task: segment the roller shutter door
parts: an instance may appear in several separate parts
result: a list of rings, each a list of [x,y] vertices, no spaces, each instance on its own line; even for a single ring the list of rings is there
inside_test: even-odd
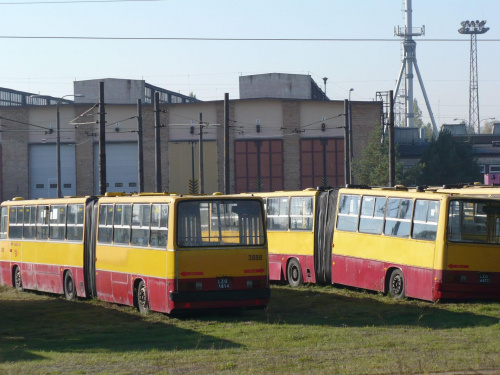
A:
[[[106,166],[107,192],[124,192],[129,193],[138,191],[138,154],[137,143],[106,143]],[[96,143],[94,147],[95,173],[95,194],[99,194],[99,147]]]
[[[56,149],[55,144],[38,144],[29,146],[29,167],[30,199],[45,198],[52,198],[57,196],[56,155]],[[62,196],[72,196],[76,195],[75,144],[68,145],[64,144],[60,147],[61,153],[61,179],[62,189],[61,187]]]

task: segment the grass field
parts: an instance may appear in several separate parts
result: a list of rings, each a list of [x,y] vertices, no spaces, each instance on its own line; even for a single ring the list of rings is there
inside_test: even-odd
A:
[[[58,296],[16,291],[10,288],[0,287],[0,374],[139,374],[294,374],[388,374],[441,373],[454,374],[464,370],[477,375],[500,373],[500,303],[483,302],[434,304],[416,301],[397,301],[381,295],[329,287],[307,286],[293,289],[286,286],[273,286],[271,303],[266,310],[208,311],[170,317],[159,313],[139,314],[134,309],[93,300],[69,302]]]

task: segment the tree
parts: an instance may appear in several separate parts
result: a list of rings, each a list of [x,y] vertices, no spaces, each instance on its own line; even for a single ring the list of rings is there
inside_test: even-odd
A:
[[[197,99],[196,98],[196,93],[195,95],[192,91],[189,93],[189,97]]]
[[[378,127],[371,135],[368,144],[362,152],[361,158],[354,162],[352,167],[354,178],[356,183],[372,186],[388,186],[389,182],[389,141],[386,135],[382,142],[382,131]],[[403,162],[399,161],[399,156],[396,149],[396,163],[395,167],[396,173],[396,184],[411,185],[415,184],[416,178],[422,168],[418,165],[410,168],[404,168]]]
[[[436,185],[451,184],[480,181],[482,179],[479,166],[473,155],[472,149],[472,145],[469,143],[457,141],[453,138],[451,132],[443,129],[439,134],[437,140],[432,140],[423,153],[420,163],[423,167],[422,172],[418,180],[420,184],[427,185]]]

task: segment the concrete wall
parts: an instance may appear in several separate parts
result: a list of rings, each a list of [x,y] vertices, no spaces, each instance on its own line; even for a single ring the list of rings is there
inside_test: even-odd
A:
[[[145,81],[141,80],[117,79],[108,79],[101,79],[78,81],[74,81],[74,91],[75,95],[84,95],[84,97],[75,97],[74,99],[75,103],[95,103],[99,102],[99,82],[104,81],[104,96],[106,104],[136,104],[138,98],[142,99],[144,103]]]
[[[240,99],[265,98],[296,99],[311,99],[312,88],[311,81],[311,76],[307,75],[288,74],[276,73],[254,75],[246,76],[239,76],[239,89]]]

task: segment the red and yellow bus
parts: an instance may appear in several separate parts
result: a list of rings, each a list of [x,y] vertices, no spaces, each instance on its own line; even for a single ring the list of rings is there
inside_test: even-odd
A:
[[[18,288],[65,294],[66,298],[93,297],[106,301],[135,306],[142,312],[150,310],[168,313],[188,309],[239,307],[266,307],[270,294],[268,279],[268,259],[262,200],[255,197],[229,196],[180,196],[165,193],[129,195],[117,194],[101,197],[25,200],[17,199],[2,203],[0,238],[0,280],[4,284]]]
[[[500,299],[500,200],[445,191],[419,191],[402,188],[365,188],[336,189],[325,192],[304,191],[300,192],[280,192],[259,194],[267,198],[268,233],[270,260],[286,262],[280,264],[282,278],[291,263],[299,263],[300,276],[292,280],[311,282],[323,281],[317,274],[329,275],[331,283],[363,288],[387,293],[397,298],[408,297],[433,301],[444,299]],[[303,195],[314,198],[307,211],[312,224],[308,224],[307,236],[309,242],[301,241],[292,233],[292,218],[296,212],[292,210],[292,197]],[[285,205],[286,201],[291,203],[277,215],[272,205],[275,198]],[[282,228],[277,231],[273,228],[272,216],[281,217]],[[321,241],[327,242],[330,248],[329,254],[325,254]],[[271,279],[278,279],[275,272],[270,264]],[[315,281],[308,273],[317,277]]]

